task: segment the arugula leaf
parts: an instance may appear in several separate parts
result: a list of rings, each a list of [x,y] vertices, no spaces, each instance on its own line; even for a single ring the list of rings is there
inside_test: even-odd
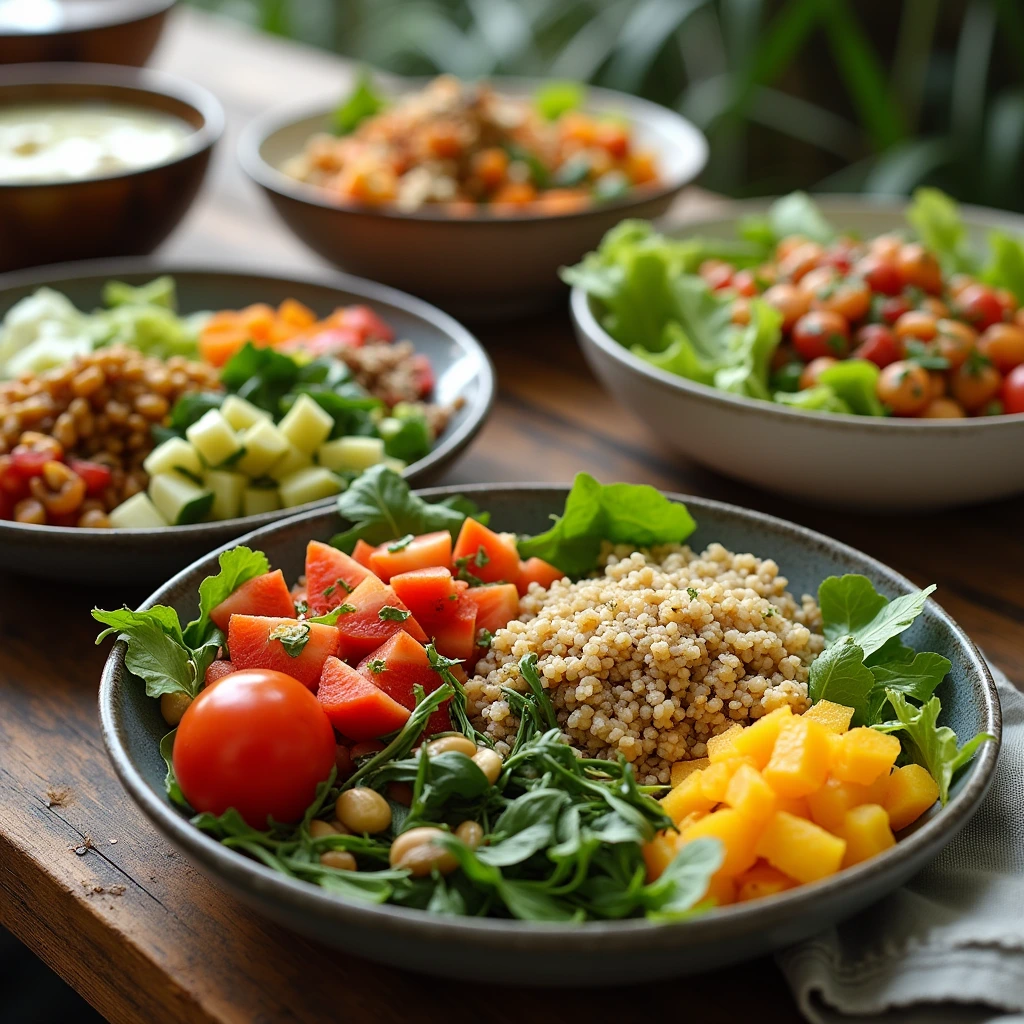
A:
[[[650,486],[623,484],[603,485],[584,472],[576,476],[562,515],[549,530],[536,536],[520,539],[519,552],[524,559],[534,556],[541,557],[569,575],[579,576],[595,569],[603,540],[646,547],[660,544],[681,543],[696,529],[696,524],[683,504],[672,502]]]
[[[350,554],[357,540],[362,539],[373,546],[411,534],[417,535],[446,529],[456,536],[464,520],[470,515],[483,523],[487,521],[472,502],[461,496],[438,503],[429,503],[413,493],[402,477],[383,464],[378,464],[365,471],[338,499],[338,513],[354,525],[347,530],[335,536],[330,543]]]
[[[307,617],[304,621],[308,623],[316,623],[330,625],[336,625],[338,620],[342,615],[351,614],[356,610],[354,606],[343,603],[323,615]]]
[[[875,665],[869,666],[877,687],[884,691],[890,690],[901,693],[923,703],[929,699],[950,670],[951,661],[938,653],[930,652],[912,653],[913,657],[909,663],[892,660]]]
[[[836,232],[832,225],[826,220],[813,200],[804,192],[796,191],[775,201],[768,211],[768,221],[776,241],[791,235],[797,235],[818,243],[827,244],[835,240]]]
[[[391,621],[402,622],[409,618],[411,614],[408,610],[401,609],[390,605],[383,605],[378,612],[378,618],[382,621]]]
[[[864,650],[850,637],[845,637],[826,648],[811,664],[808,682],[808,693],[813,703],[823,700],[828,700],[854,709],[853,722],[858,725],[866,723],[870,696],[875,684],[875,678],[870,669],[864,665]]]
[[[176,779],[173,764],[173,748],[176,729],[172,729],[162,739],[159,745],[159,750],[167,769],[165,777],[165,790],[170,801],[188,813],[192,813],[192,809],[185,798]]]
[[[990,255],[989,260],[981,272],[981,279],[994,287],[1007,289],[1013,293],[1018,302],[1024,302],[1024,240],[1012,237],[1004,231],[994,230],[988,236]]]
[[[584,100],[584,89],[581,84],[571,81],[550,81],[541,86],[534,95],[534,108],[547,120],[554,121],[569,112],[581,108]]]
[[[125,657],[125,666],[144,681],[147,696],[156,698],[166,693],[185,692],[194,697],[198,691],[199,685],[187,650],[152,621],[142,621],[120,636],[128,645]]]
[[[922,244],[938,258],[946,273],[975,273],[977,269],[976,261],[968,246],[967,232],[960,215],[957,205],[949,196],[937,189],[924,187],[915,190],[906,215]]]
[[[240,545],[219,554],[219,570],[216,575],[205,578],[199,587],[200,615],[185,627],[183,634],[185,645],[197,649],[209,640],[211,631],[216,628],[209,617],[211,611],[247,581],[270,571],[269,563],[264,553]]]
[[[384,110],[388,104],[386,99],[376,90],[371,72],[366,68],[360,68],[354,88],[332,114],[332,124],[335,135],[349,135],[364,121]]]
[[[991,733],[979,733],[958,749],[956,733],[949,727],[936,724],[942,708],[939,698],[934,696],[919,708],[908,702],[903,694],[893,690],[886,690],[886,697],[898,720],[874,726],[880,731],[888,733],[903,731],[912,742],[914,759],[926,769],[938,785],[941,803],[945,805],[948,801],[950,784],[956,772],[970,761],[982,743],[996,740]]]
[[[645,886],[639,894],[640,901],[646,910],[648,918],[659,921],[678,920],[692,914],[695,906],[707,890],[712,876],[720,867],[724,858],[724,847],[720,840],[712,838],[702,838],[690,842],[680,849],[658,879]]]
[[[935,584],[911,594],[902,595],[886,603],[869,623],[860,628],[854,629],[852,634],[859,645],[863,648],[866,657],[881,649],[886,642],[904,632],[922,612],[928,596],[936,590]]]

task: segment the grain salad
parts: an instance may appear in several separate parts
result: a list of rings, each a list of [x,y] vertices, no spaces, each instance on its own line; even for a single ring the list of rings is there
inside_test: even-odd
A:
[[[557,720],[572,743],[592,757],[614,758],[620,753],[631,762],[642,784],[668,783],[672,762],[705,756],[707,739],[736,723],[747,724],[786,703],[797,713],[809,707],[807,688],[809,664],[824,646],[819,608],[810,596],[797,603],[774,561],[729,551],[718,543],[699,554],[675,544],[645,553],[609,546],[602,555],[603,576],[574,582],[564,579],[544,590],[535,584],[521,601],[521,617],[495,633],[490,649],[465,687],[475,725],[493,739],[499,753],[506,753],[519,725],[502,693],[502,687],[524,690],[517,663],[528,653],[538,654],[538,672],[556,710]]]

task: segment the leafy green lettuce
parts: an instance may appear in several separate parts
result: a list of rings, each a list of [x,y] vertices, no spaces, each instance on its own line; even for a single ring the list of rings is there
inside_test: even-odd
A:
[[[335,135],[347,135],[356,130],[362,122],[384,110],[388,101],[376,89],[371,72],[363,67],[359,72],[356,82],[352,90],[333,113],[332,121]]]
[[[977,262],[968,245],[967,230],[961,219],[957,205],[949,196],[937,189],[931,188],[919,188],[914,193],[912,201],[907,210],[906,218],[924,246],[937,256],[946,273],[974,273],[977,269]]]

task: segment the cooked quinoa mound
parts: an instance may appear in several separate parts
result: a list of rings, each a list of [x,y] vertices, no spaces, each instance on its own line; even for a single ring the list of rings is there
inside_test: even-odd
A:
[[[495,633],[490,649],[465,687],[474,724],[494,738],[498,752],[506,755],[519,725],[500,689],[527,690],[516,666],[525,654],[537,653],[539,677],[550,692],[559,723],[572,745],[592,757],[614,758],[620,753],[632,763],[642,784],[668,783],[672,762],[705,756],[707,739],[737,722],[746,725],[785,703],[800,713],[808,708],[807,682],[809,665],[825,645],[817,603],[806,595],[798,605],[774,561],[730,552],[716,543],[700,554],[674,544],[639,553],[626,546],[607,547],[602,556],[603,576],[578,582],[558,581],[547,591],[535,583],[520,604],[520,617]]]

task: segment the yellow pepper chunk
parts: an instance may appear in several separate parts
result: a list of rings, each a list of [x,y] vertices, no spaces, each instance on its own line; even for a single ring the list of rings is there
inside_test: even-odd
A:
[[[694,812],[707,812],[719,801],[708,797],[703,792],[702,783],[703,771],[695,770],[686,777],[682,783],[671,790],[660,802],[665,813],[677,824],[685,817]]]
[[[737,887],[734,879],[718,871],[710,880],[708,888],[701,901],[711,901],[717,906],[723,906],[736,902],[737,894]]]
[[[891,829],[888,815],[884,808],[877,804],[866,804],[847,811],[841,831],[842,838],[846,840],[846,850],[843,860],[843,867],[848,867],[869,859],[895,845],[896,841]]]
[[[720,839],[725,849],[725,857],[718,873],[731,878],[751,867],[757,859],[755,849],[761,827],[734,809],[721,809],[689,825],[682,834],[681,841],[684,845],[704,836]]]
[[[783,705],[759,719],[735,735],[731,745],[731,756],[748,756],[752,758],[757,768],[761,770],[767,765],[782,726],[794,717],[790,705]]]
[[[803,716],[793,718],[782,726],[769,761],[763,772],[765,779],[779,795],[792,798],[810,795],[823,784],[828,773],[830,748],[828,732],[822,725]]]
[[[846,848],[846,841],[834,836],[814,823],[784,812],[776,812],[762,834],[756,848],[758,854],[783,873],[801,883],[810,883],[836,873],[841,867]]]
[[[760,860],[749,870],[736,877],[737,892],[736,897],[738,903],[776,894],[796,886],[796,882],[765,861]]]
[[[849,729],[855,709],[827,700],[821,700],[804,713],[804,718],[818,722],[831,733],[839,735],[846,733]]]
[[[694,771],[701,770],[707,767],[710,763],[709,759],[705,757],[684,761],[674,763],[671,767],[671,776],[670,781],[672,787],[676,787],[682,783],[688,775]]]
[[[655,835],[653,839],[643,845],[642,853],[647,870],[646,877],[648,882],[654,881],[661,876],[678,851],[678,833],[672,832],[660,832]]]
[[[795,816],[810,820],[812,816],[808,798],[806,797],[791,798],[778,796],[777,801],[776,810],[784,811]]]
[[[822,786],[807,797],[811,820],[834,834],[840,834],[846,814],[852,808],[866,804],[882,802],[886,791],[886,776],[882,776],[869,786],[828,778]]]
[[[899,739],[895,736],[864,727],[858,727],[837,738],[833,744],[832,753],[831,774],[840,781],[871,785],[879,776],[888,774],[900,752],[901,746]]]
[[[717,804],[725,800],[726,790],[731,779],[740,766],[753,763],[749,759],[731,758],[730,759],[713,763],[701,773],[701,785],[704,796]]]
[[[899,831],[915,821],[936,802],[939,796],[938,786],[926,769],[917,764],[909,764],[895,769],[892,774],[885,779],[885,791],[881,801],[889,816],[891,829]]]
[[[760,772],[749,764],[741,763],[734,773],[726,788],[724,802],[751,820],[760,823],[766,822],[775,812],[778,799],[774,791],[763,778]]]
[[[713,763],[734,755],[730,751],[733,742],[744,727],[736,723],[720,734],[710,737],[707,741],[708,759]]]

